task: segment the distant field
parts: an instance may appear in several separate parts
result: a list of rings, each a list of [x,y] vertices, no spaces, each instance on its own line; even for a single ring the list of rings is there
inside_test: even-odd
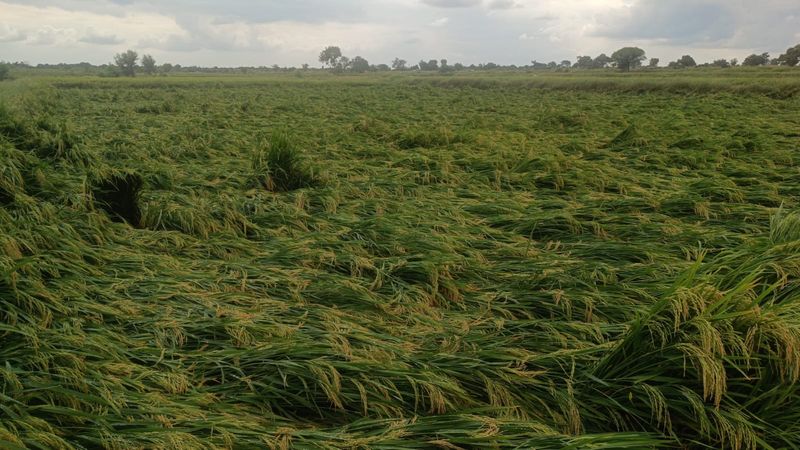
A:
[[[255,448],[573,448],[800,448],[800,71],[781,69],[612,73],[460,73],[455,76],[286,74],[266,76],[178,76],[125,79],[38,76],[0,84],[0,448],[136,449]]]

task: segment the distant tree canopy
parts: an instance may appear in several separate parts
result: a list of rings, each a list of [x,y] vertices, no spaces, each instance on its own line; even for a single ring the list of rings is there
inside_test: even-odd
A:
[[[668,64],[668,68],[687,68],[696,67],[697,64],[693,57],[689,55],[685,55],[675,61]]]
[[[0,81],[10,79],[10,69],[9,65],[4,63],[0,63]]]
[[[319,58],[319,62],[331,68],[336,67],[340,61],[342,57],[342,53],[340,48],[336,46],[328,46],[320,53]]]
[[[360,56],[355,56],[350,62],[350,69],[354,72],[358,73],[362,73],[366,72],[370,70],[370,65],[368,61],[364,58]]]
[[[423,59],[418,63],[419,69],[419,70],[424,71],[435,71],[439,69],[439,63],[436,59],[432,59],[427,62],[426,63]]]
[[[589,69],[593,68],[594,60],[589,56],[578,56],[576,62],[573,67],[581,69]]]
[[[645,51],[637,47],[625,47],[614,52],[611,57],[616,63],[618,68],[623,71],[629,71],[632,69],[639,67],[646,58]]]
[[[138,58],[138,53],[132,50],[127,50],[126,52],[118,54],[114,57],[114,62],[119,69],[122,75],[131,77],[135,76]]]
[[[403,59],[397,58],[395,58],[392,62],[390,67],[394,70],[402,71],[407,69],[407,61]]]
[[[695,60],[692,56],[688,55],[684,55],[677,61],[684,67],[696,67],[697,65],[696,61]]]
[[[147,54],[142,56],[141,60],[141,64],[144,71],[147,75],[152,75],[156,73],[156,61],[151,55]]]
[[[786,53],[782,54],[778,59],[778,64],[793,67],[797,66],[800,62],[800,44],[799,44],[791,48],[787,49]]]
[[[593,68],[605,68],[614,62],[614,59],[608,56],[604,52],[595,58],[593,62]]]
[[[511,65],[500,65],[490,62],[466,66],[460,63],[451,64],[446,58],[423,60],[412,66],[404,59],[396,58],[389,64],[372,64],[363,57],[357,55],[351,59],[344,55],[339,46],[327,46],[320,52],[319,61],[336,73],[347,72],[360,73],[369,72],[414,70],[445,73],[467,70],[525,69],[544,70],[590,69],[616,68],[626,72],[640,67],[645,63],[649,69],[658,69],[661,62],[658,57],[647,59],[645,51],[637,47],[624,47],[614,52],[611,57],[603,53],[594,58],[587,55],[577,56],[574,63],[568,60],[544,62],[533,60],[530,65],[521,66]],[[277,65],[254,67],[183,67],[178,64],[173,65],[168,63],[157,65],[155,60],[150,54],[140,55],[135,50],[129,50],[115,55],[113,63],[97,66],[87,63],[65,64],[38,64],[35,68],[52,69],[84,73],[94,73],[101,76],[134,76],[138,73],[154,74],[158,73],[165,74],[172,72],[226,73],[244,73],[270,71],[294,71],[299,69],[292,67],[281,67]],[[666,66],[670,68],[710,67],[725,68],[744,66],[760,66],[775,65],[794,67],[800,65],[800,44],[787,49],[785,53],[775,58],[771,58],[769,53],[753,54],[744,59],[741,63],[736,59],[718,59],[700,64],[690,55],[685,55]],[[23,62],[5,63],[0,60],[0,80],[9,78],[10,69],[17,67],[26,68],[35,67]],[[302,70],[309,70],[309,64],[302,64]]]
[[[742,66],[762,66],[770,64],[770,54],[765,52],[759,55],[757,54],[753,54],[749,56],[743,61]]]

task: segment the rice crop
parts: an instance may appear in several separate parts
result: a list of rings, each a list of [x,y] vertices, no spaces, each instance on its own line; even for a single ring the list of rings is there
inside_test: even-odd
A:
[[[800,144],[800,97],[779,90],[797,84],[796,73],[734,71],[732,76],[641,74],[531,79],[520,73],[453,76],[168,77],[156,80],[44,79],[3,83],[0,113],[0,448],[17,449],[337,449],[464,448],[607,449],[678,448],[775,449],[800,447],[800,168],[795,154]]]

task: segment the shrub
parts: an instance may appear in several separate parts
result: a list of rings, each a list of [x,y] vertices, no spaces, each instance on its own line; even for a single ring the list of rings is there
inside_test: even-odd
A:
[[[317,179],[303,159],[300,152],[286,133],[274,133],[270,138],[265,147],[258,150],[254,157],[252,166],[257,184],[270,191],[277,192],[285,192],[313,186],[317,184]]]

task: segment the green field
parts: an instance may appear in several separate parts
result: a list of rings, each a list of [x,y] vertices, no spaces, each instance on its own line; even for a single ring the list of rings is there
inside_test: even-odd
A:
[[[645,448],[800,448],[800,70],[738,69],[594,74],[475,73],[452,76],[288,74],[269,76],[188,76],[122,79],[25,77],[0,86],[0,448],[66,449],[335,448],[371,449],[432,448],[640,449]]]

